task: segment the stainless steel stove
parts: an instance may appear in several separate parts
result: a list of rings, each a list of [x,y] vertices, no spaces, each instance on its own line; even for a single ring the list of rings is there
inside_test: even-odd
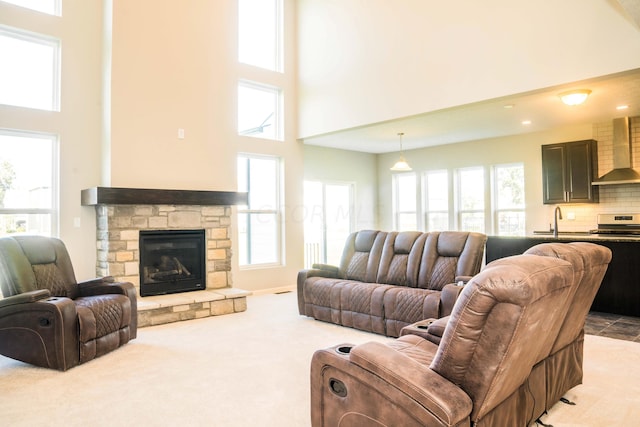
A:
[[[598,228],[590,231],[591,234],[608,235],[631,235],[636,236],[640,235],[640,213],[632,213],[630,214],[598,214]]]

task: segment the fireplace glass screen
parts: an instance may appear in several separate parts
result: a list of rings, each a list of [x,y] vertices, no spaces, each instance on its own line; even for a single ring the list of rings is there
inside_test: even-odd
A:
[[[140,231],[140,296],[145,296],[201,290],[206,288],[205,262],[205,230],[155,230],[151,231]]]

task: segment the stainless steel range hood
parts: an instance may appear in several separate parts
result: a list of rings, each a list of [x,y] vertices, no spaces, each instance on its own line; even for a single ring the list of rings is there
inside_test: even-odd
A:
[[[613,120],[613,165],[614,169],[592,182],[593,185],[606,185],[621,184],[640,183],[640,173],[631,167],[631,136],[628,116],[623,118],[617,118]]]

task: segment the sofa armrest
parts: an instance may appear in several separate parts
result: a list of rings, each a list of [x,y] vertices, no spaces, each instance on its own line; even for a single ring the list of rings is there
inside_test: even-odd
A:
[[[131,307],[130,339],[136,338],[137,334],[137,296],[136,289],[132,283],[128,282],[115,282],[113,277],[107,275],[107,277],[89,280],[78,283],[80,292],[80,296],[85,297],[89,296],[113,294],[120,294],[129,298]]]
[[[0,299],[0,308],[12,305],[20,304],[29,303],[49,298],[52,295],[48,289],[42,289],[40,290],[30,291]]]
[[[411,397],[437,418],[442,421],[443,425],[458,425],[462,421],[468,418],[473,408],[471,398],[460,388],[428,367],[419,363],[406,355],[388,346],[378,342],[368,342],[351,349],[349,358],[352,363],[370,372],[384,381],[392,385],[402,393]]]
[[[26,294],[32,294],[34,301],[28,301],[26,296],[22,303],[11,304],[0,307],[0,354],[35,365],[64,371],[78,364],[79,360],[78,335],[78,323],[76,306],[73,300],[65,297],[50,297],[40,291],[34,291]]]
[[[312,265],[313,269],[322,271],[321,272],[323,277],[337,278],[339,277],[339,268],[335,266],[326,264],[316,264],[318,263]]]
[[[456,284],[448,284],[443,287],[441,294],[441,303],[439,317],[444,317],[450,315],[457,300],[464,287]]]
[[[299,271],[297,278],[297,296],[298,300],[299,314],[306,315],[304,297],[304,284],[307,279],[311,277],[318,277],[337,278],[339,270],[337,267],[323,264],[314,264],[313,267],[317,266],[322,268],[303,269]]]

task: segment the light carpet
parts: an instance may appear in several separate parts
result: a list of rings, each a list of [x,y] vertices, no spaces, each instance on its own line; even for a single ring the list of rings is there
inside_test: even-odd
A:
[[[384,342],[391,339],[298,316],[296,294],[292,293],[248,297],[248,311],[241,313],[188,321],[140,329],[136,340],[111,353],[65,372],[38,368],[0,356],[0,426],[229,426],[310,426],[309,370],[312,354],[317,349],[348,342],[356,344],[374,340]],[[557,404],[543,420],[556,426],[635,426],[640,418],[640,344],[589,335],[585,341],[585,381],[566,395],[576,402],[576,406]]]

